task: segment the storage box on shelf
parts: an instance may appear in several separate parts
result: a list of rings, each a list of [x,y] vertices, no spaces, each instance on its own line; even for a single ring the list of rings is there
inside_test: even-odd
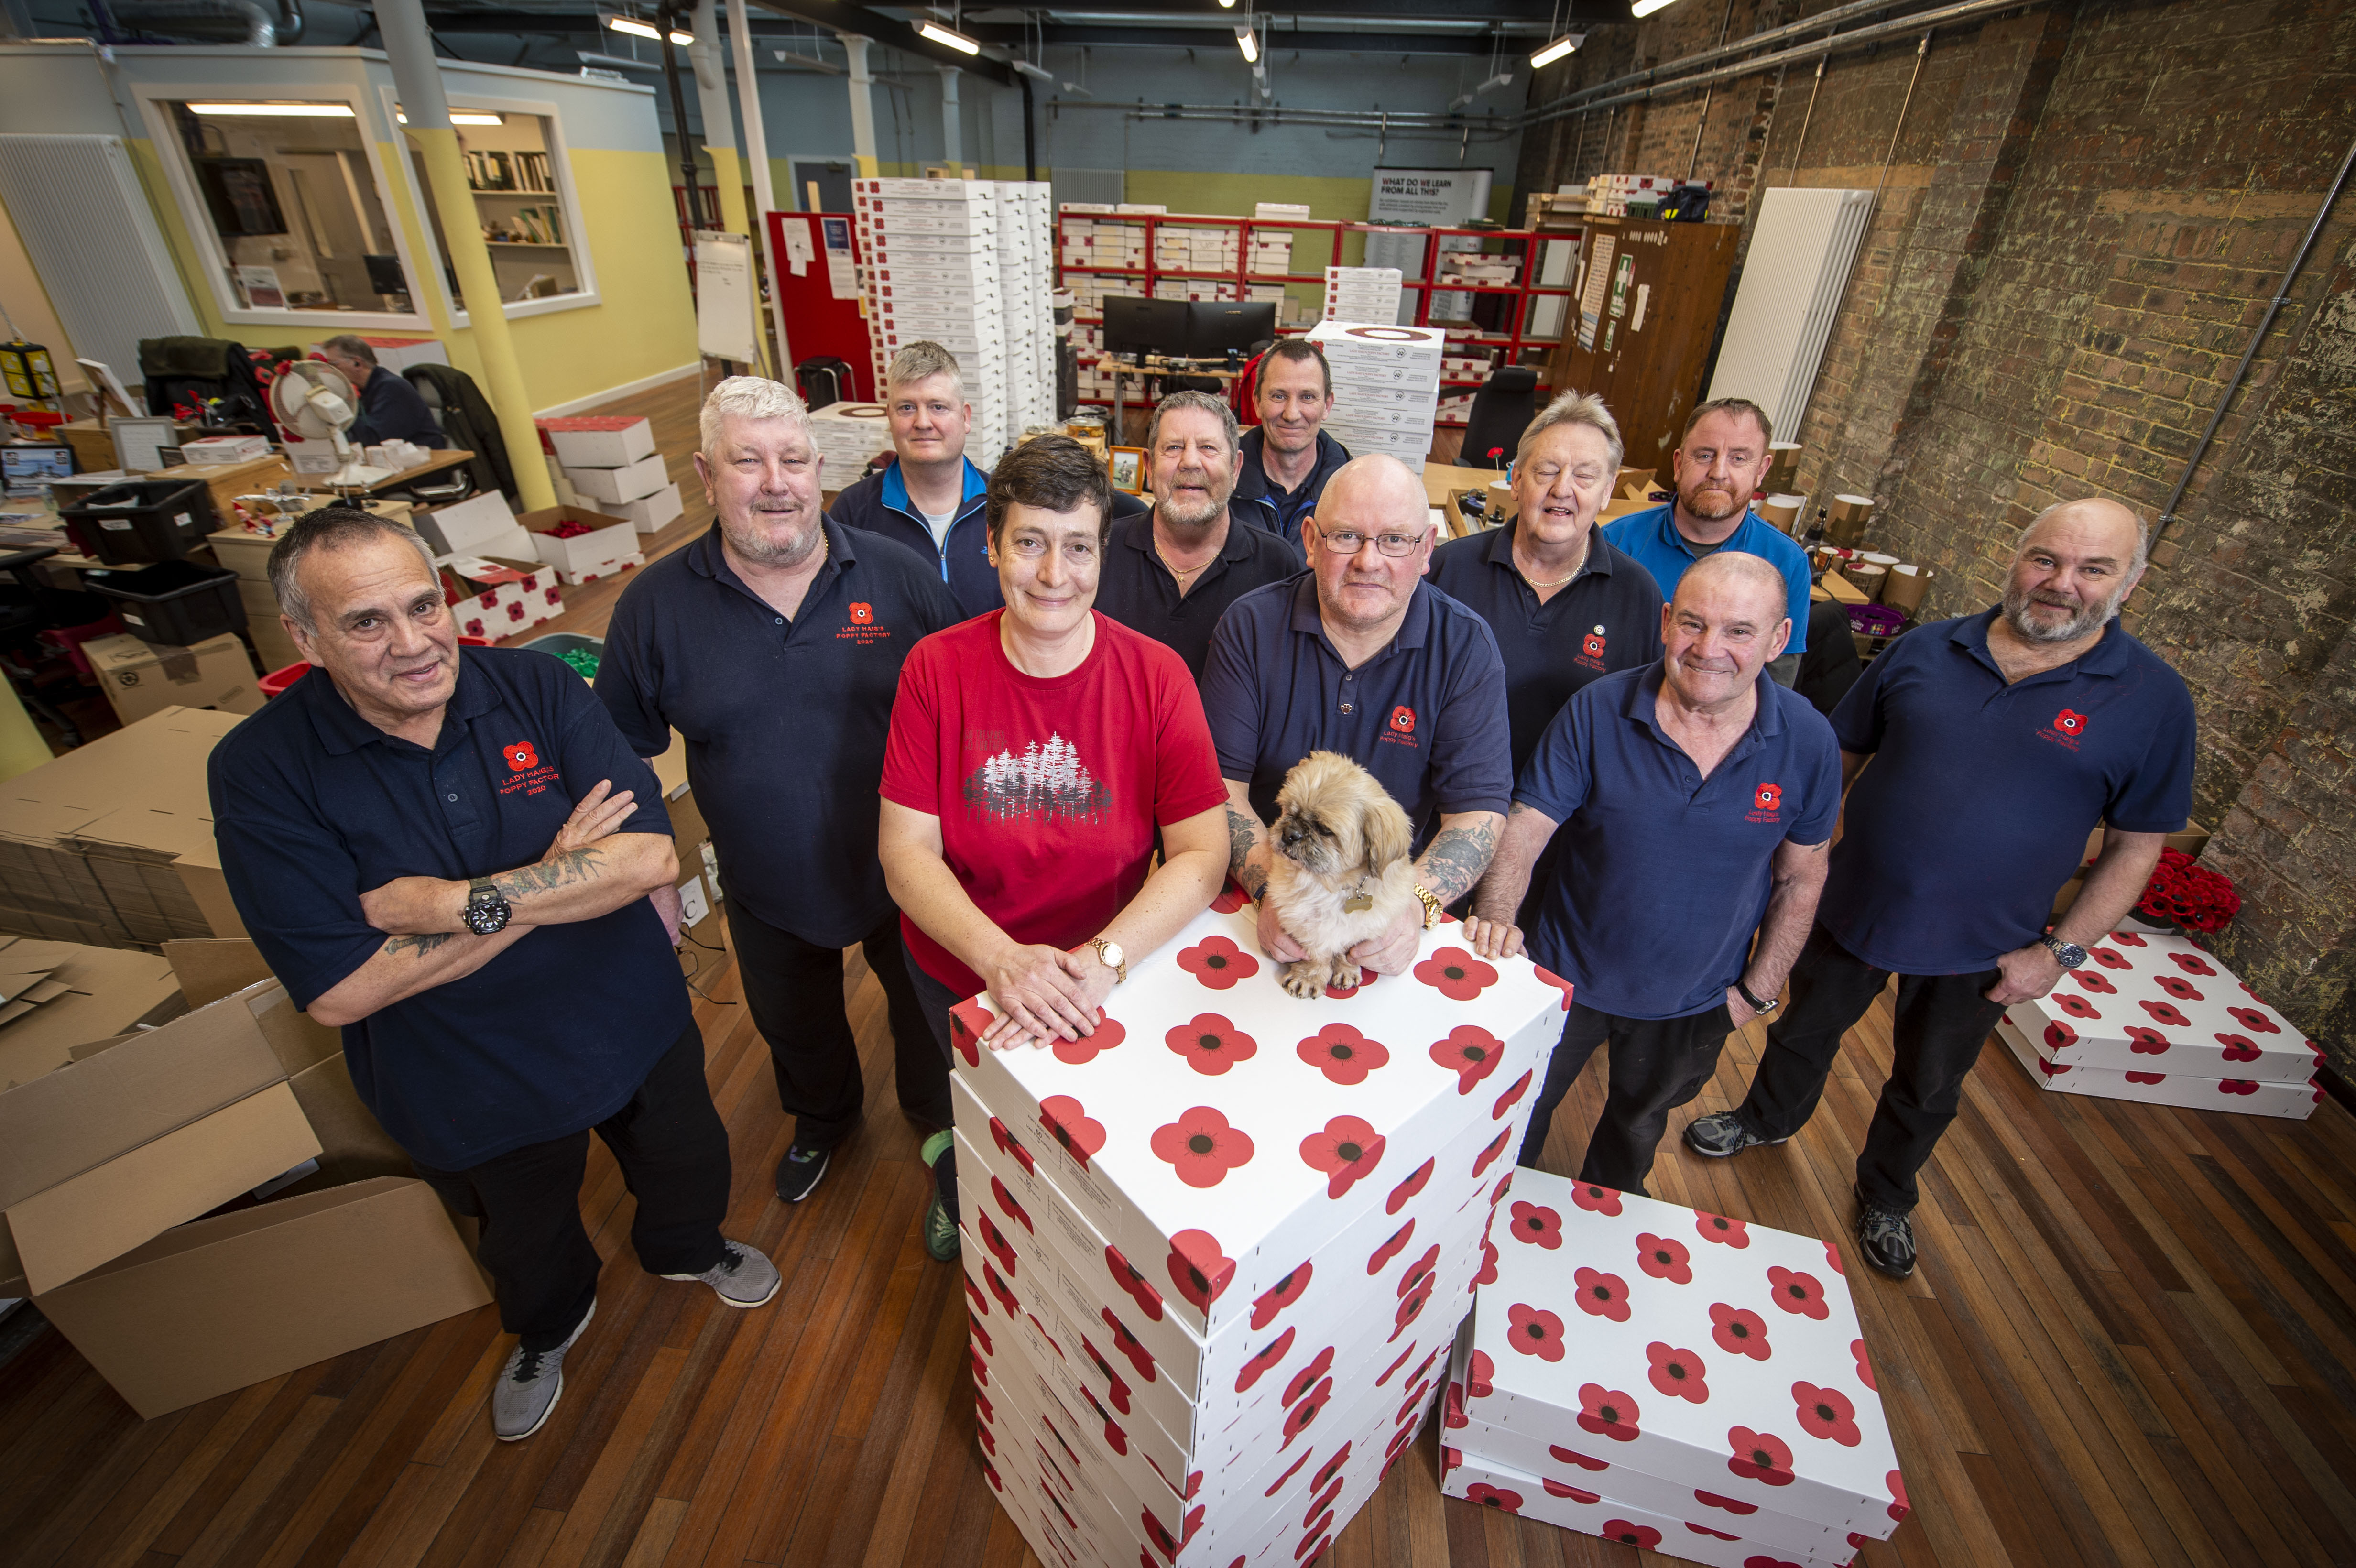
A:
[[[1442,1405],[1441,1484],[1449,1495],[1724,1568],[1749,1568],[1759,1561],[1837,1565],[1871,1540],[1886,1539],[1907,1511],[1905,1491],[1837,1245],[1523,1168],[1492,1232],[1493,1257],[1454,1349]]]
[[[1086,1560],[1220,1565],[1278,1545],[1304,1556],[1343,1524],[1413,1434],[1474,1275],[1544,1058],[1558,1034],[1568,990],[1522,960],[1485,965],[1467,953],[1452,923],[1428,935],[1414,970],[1306,1002],[1288,997],[1253,947],[1252,909],[1230,896],[1130,971],[1090,1039],[1044,1051],[983,1051],[988,1008],[970,1001],[954,1012],[958,1164],[977,1386],[1024,1482],[1044,1484],[1061,1529]]]
[[[2306,1119],[2324,1096],[2314,1076],[2325,1060],[2321,1051],[2213,955],[2181,935],[2119,930],[2089,948],[2089,963],[2064,975],[2046,997],[2011,1006],[1997,1027],[1998,1035],[2036,1080],[2049,1090],[2199,1109]]]
[[[1445,338],[1440,329],[1323,321],[1308,335],[1324,352],[1334,380],[1334,402],[1324,427],[1355,454],[1387,453],[1421,473],[1436,418]]]

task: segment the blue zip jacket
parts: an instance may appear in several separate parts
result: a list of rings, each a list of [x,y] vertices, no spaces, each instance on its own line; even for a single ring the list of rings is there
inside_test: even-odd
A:
[[[969,459],[964,462],[964,487],[955,519],[942,542],[937,544],[930,526],[913,506],[897,459],[880,473],[868,475],[840,493],[828,517],[840,525],[864,529],[892,539],[937,562],[942,579],[967,618],[1000,608],[1002,602],[997,576],[988,559],[986,507],[988,476]]]

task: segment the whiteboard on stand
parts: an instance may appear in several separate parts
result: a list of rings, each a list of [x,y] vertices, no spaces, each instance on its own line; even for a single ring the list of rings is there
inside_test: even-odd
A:
[[[753,271],[749,240],[744,236],[720,231],[694,231],[699,347],[703,355],[750,364],[757,360],[757,292]]]

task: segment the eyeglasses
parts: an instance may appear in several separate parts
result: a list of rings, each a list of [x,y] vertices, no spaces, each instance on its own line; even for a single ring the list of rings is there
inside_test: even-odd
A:
[[[1408,556],[1424,542],[1424,535],[1389,532],[1371,536],[1349,529],[1328,531],[1319,530],[1323,547],[1341,556],[1354,556],[1370,540],[1383,556],[1397,558]]]

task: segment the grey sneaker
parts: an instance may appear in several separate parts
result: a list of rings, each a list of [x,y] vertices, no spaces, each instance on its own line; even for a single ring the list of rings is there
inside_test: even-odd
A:
[[[1765,1138],[1750,1132],[1732,1110],[1696,1118],[1686,1126],[1682,1138],[1687,1147],[1699,1155],[1715,1158],[1728,1157],[1754,1147],[1773,1147],[1789,1141],[1785,1138]]]
[[[1911,1276],[1916,1265],[1917,1251],[1909,1216],[1868,1202],[1860,1191],[1856,1193],[1858,1208],[1853,1229],[1860,1249],[1872,1267],[1890,1277],[1902,1280]]]
[[[563,1385],[562,1364],[565,1354],[594,1318],[595,1308],[594,1297],[589,1309],[563,1343],[549,1352],[527,1352],[519,1342],[505,1361],[493,1392],[492,1410],[496,1437],[501,1442],[511,1442],[530,1436],[542,1426],[561,1396]]]
[[[712,1268],[697,1275],[662,1275],[664,1279],[700,1282],[712,1287],[723,1306],[747,1309],[766,1305],[781,1286],[781,1274],[766,1255],[740,1243],[723,1238],[723,1258]]]

